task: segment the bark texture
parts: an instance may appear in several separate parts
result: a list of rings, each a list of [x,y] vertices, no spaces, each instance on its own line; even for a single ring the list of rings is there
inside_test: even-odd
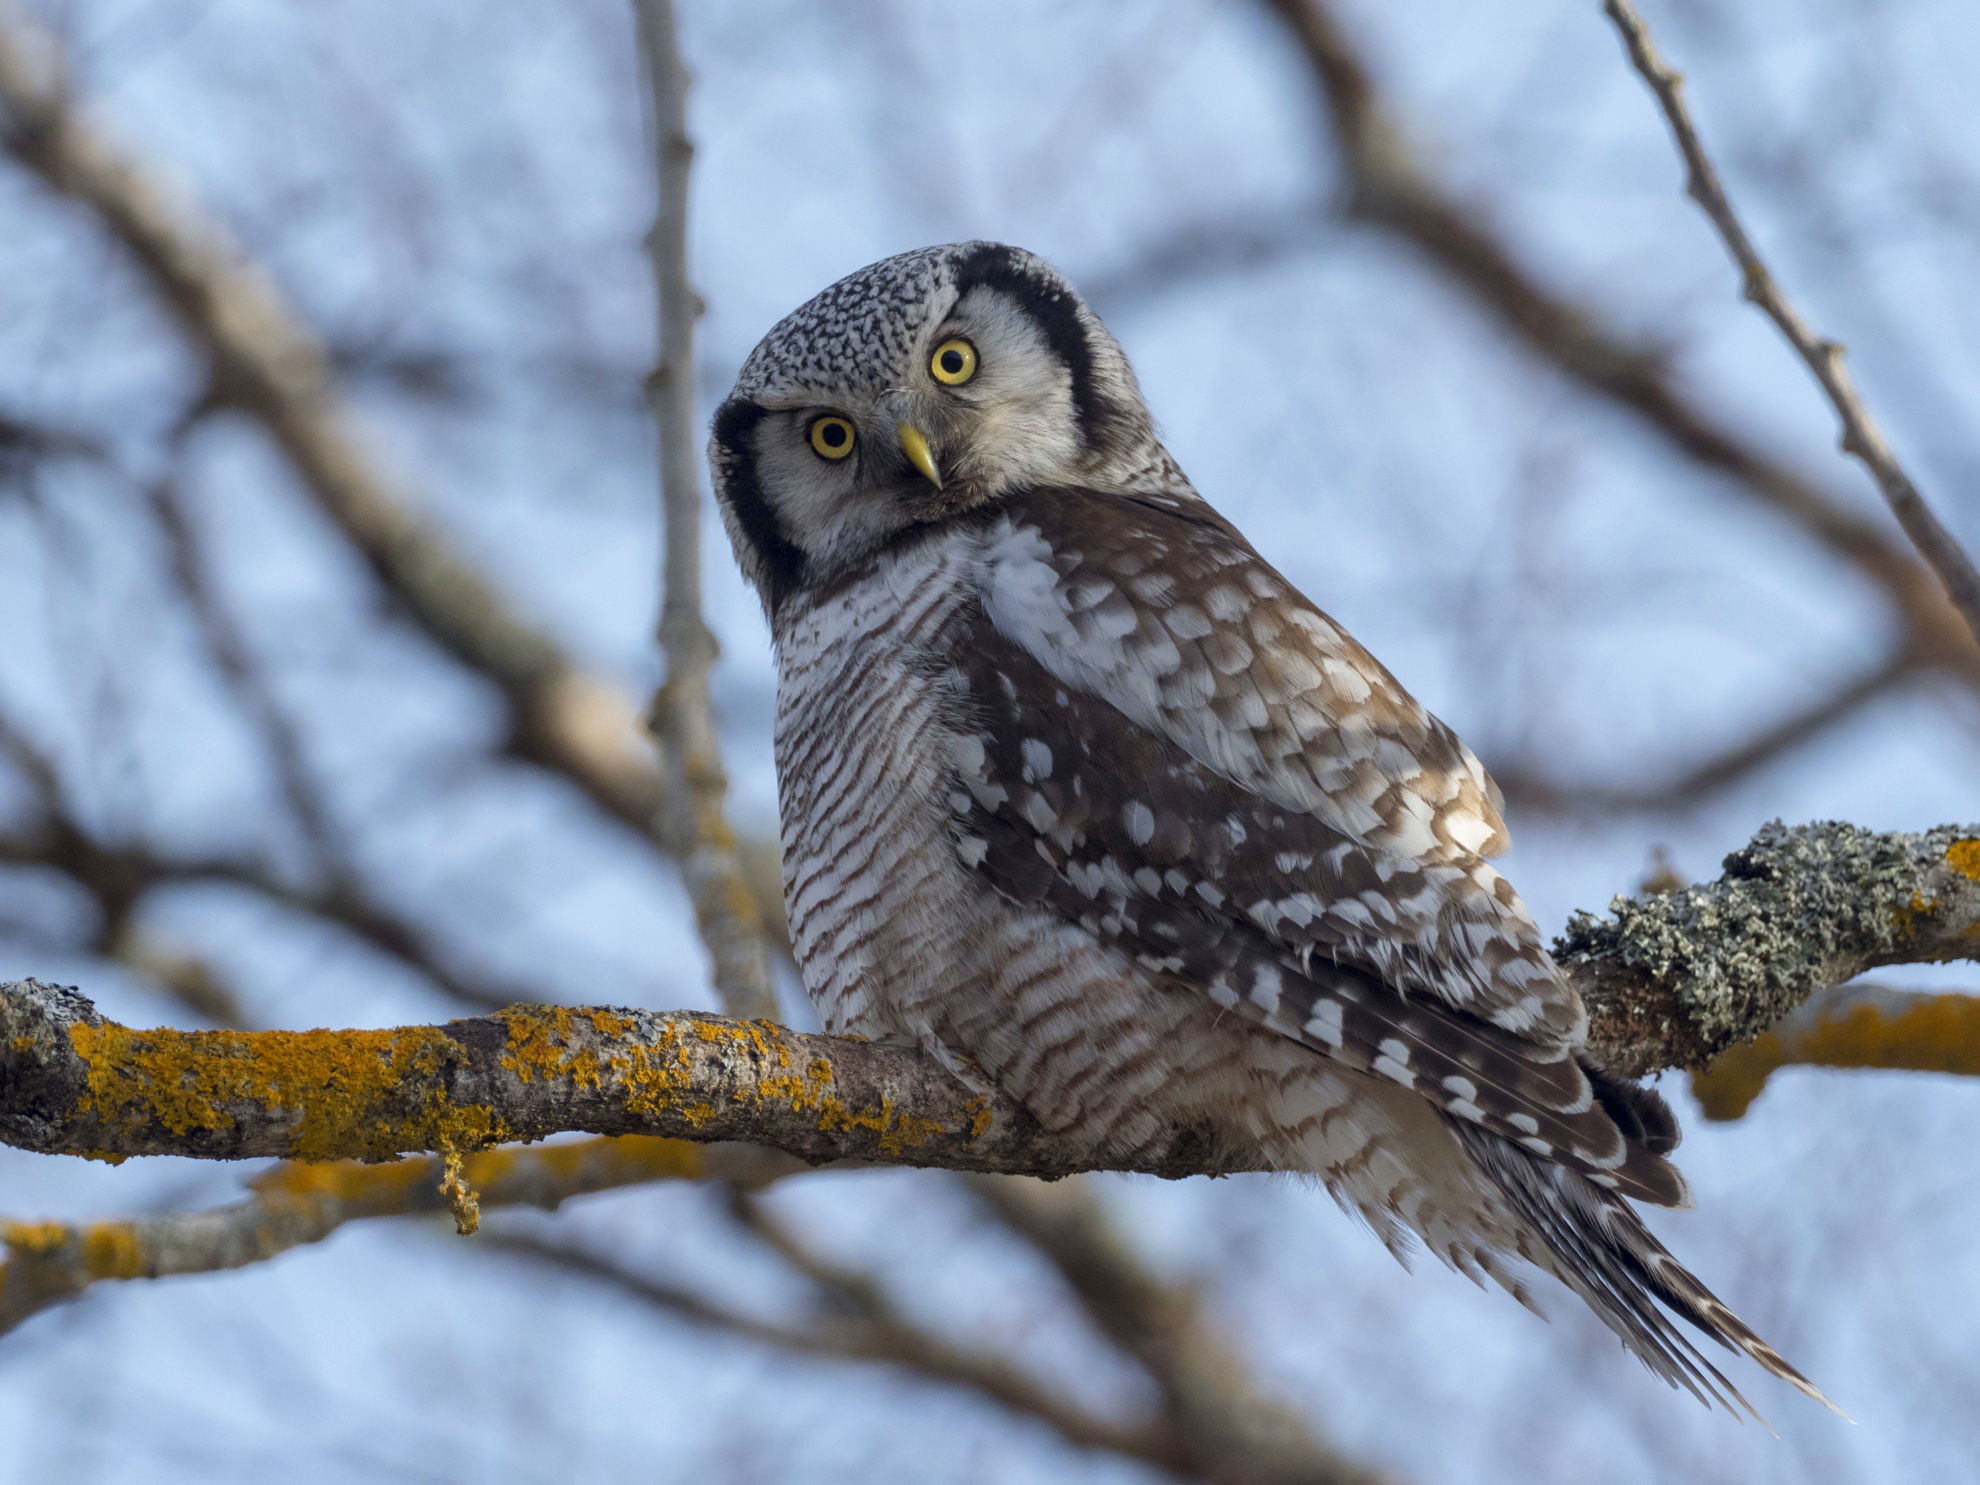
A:
[[[167,1153],[205,1158],[387,1159],[413,1151],[457,1158],[495,1144],[572,1131],[756,1143],[813,1163],[846,1160],[1052,1177],[1103,1167],[1003,1097],[973,1093],[916,1050],[691,1012],[525,1006],[433,1027],[269,1032],[135,1030],[104,1019],[80,992],[31,980],[0,986],[0,1139],[25,1149],[108,1158]],[[1726,861],[1726,874],[1713,884],[1615,902],[1606,921],[1579,914],[1556,951],[1590,1003],[1591,1051],[1630,1074],[1703,1065],[1720,1051],[1765,1029],[1818,989],[1892,963],[1980,958],[1980,826],[1890,835],[1824,822],[1792,829],[1772,824]],[[1169,1177],[1220,1172],[1199,1132],[1180,1128],[1165,1149],[1128,1169]]]

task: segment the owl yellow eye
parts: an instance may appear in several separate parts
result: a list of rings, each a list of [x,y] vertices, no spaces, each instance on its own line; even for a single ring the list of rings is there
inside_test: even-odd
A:
[[[937,381],[949,386],[959,386],[971,380],[978,368],[977,352],[970,342],[961,338],[951,338],[937,347],[930,361],[930,371]]]
[[[810,425],[808,435],[811,447],[820,457],[834,461],[844,459],[852,452],[855,442],[855,430],[847,419],[833,414],[816,418]]]

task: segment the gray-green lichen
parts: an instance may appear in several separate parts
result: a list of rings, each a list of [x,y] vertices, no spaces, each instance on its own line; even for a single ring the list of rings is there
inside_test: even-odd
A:
[[[1604,994],[1629,983],[1649,982],[1664,1005],[1661,1019],[1682,1018],[1686,1053],[1715,1052],[1768,1026],[1815,991],[1882,963],[1949,956],[1919,939],[1920,920],[1940,913],[1943,897],[1961,897],[1959,918],[1970,915],[1976,884],[1946,864],[1958,842],[1980,836],[1980,827],[1944,827],[1918,834],[1877,833],[1843,822],[1821,822],[1790,828],[1774,820],[1746,846],[1726,857],[1722,879],[1663,895],[1614,899],[1607,919],[1578,912],[1554,947],[1559,963],[1588,987],[1592,1016],[1632,1013],[1640,1036],[1648,1006],[1612,1008],[1598,1003]]]

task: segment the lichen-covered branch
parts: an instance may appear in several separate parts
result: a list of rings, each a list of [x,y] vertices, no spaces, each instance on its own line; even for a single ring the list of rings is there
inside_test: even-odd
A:
[[[212,1210],[71,1224],[52,1222],[0,1222],[0,1335],[37,1312],[78,1295],[99,1282],[211,1272],[247,1266],[295,1247],[320,1241],[348,1222],[371,1218],[442,1214],[453,1206],[443,1186],[445,1160],[428,1157],[382,1165],[289,1163],[274,1168],[252,1182],[249,1198]],[[762,1181],[794,1165],[756,1147],[700,1144],[651,1137],[628,1137],[479,1152],[465,1157],[459,1176],[486,1207],[524,1205],[550,1209],[577,1195],[663,1179]]]
[[[1591,1051],[1608,1066],[1633,1076],[1673,1067],[1701,1069],[1722,1051],[1763,1031],[1816,992],[1887,964],[1980,959],[1980,826],[1944,827],[1918,834],[1880,834],[1835,821],[1787,829],[1775,821],[1726,859],[1720,880],[1670,893],[1616,899],[1606,920],[1577,913],[1554,950],[1589,1005]]]
[[[1691,1078],[1691,1088],[1707,1119],[1732,1120],[1742,1116],[1776,1070],[1793,1064],[1835,1068],[1925,1071],[1980,1076],[1980,995],[1896,990],[1881,986],[1846,985],[1816,996],[1751,1042],[1732,1047]]]
[[[31,980],[0,986],[0,1140],[26,1149],[109,1158],[170,1153],[206,1158],[387,1159],[409,1151],[462,1152],[569,1131],[757,1142],[814,1162],[845,1160],[1059,1174],[1103,1164],[1044,1133],[1017,1105],[970,1092],[916,1051],[690,1012],[527,1006],[438,1026],[289,1032],[134,1030],[105,1019],[77,992]],[[1206,1168],[1186,1130],[1169,1147],[1130,1164],[1151,1174],[1182,1175]]]
[[[1852,382],[1840,343],[1815,333],[1785,293],[1741,224],[1682,97],[1682,77],[1662,59],[1643,19],[1629,0],[1605,0],[1604,9],[1621,35],[1632,64],[1653,91],[1685,162],[1688,193],[1708,216],[1744,278],[1744,296],[1768,316],[1811,371],[1837,414],[1842,430],[1840,446],[1870,470],[1898,522],[1939,578],[1976,639],[1980,641],[1980,572],[1917,490]]]
[[[207,1158],[387,1159],[408,1152],[460,1153],[566,1130],[759,1143],[813,1162],[856,1160],[1051,1177],[1102,1167],[1173,1176],[1219,1171],[1199,1130],[1176,1129],[1168,1142],[1126,1162],[1103,1160],[1046,1132],[1012,1101],[971,1092],[916,1050],[686,1012],[523,1006],[443,1025],[377,1030],[263,1032],[134,1030],[106,1020],[75,991],[28,980],[0,987],[0,1140],[29,1150],[110,1157],[167,1153]],[[1788,829],[1774,824],[1729,858],[1721,881],[1669,895],[1617,900],[1607,921],[1579,914],[1556,951],[1591,1007],[1591,1051],[1626,1073],[1701,1066],[1726,1047],[1760,1032],[1816,990],[1885,964],[1980,957],[1980,827],[1881,835],[1837,823]]]
[[[661,831],[683,874],[724,1010],[738,1018],[775,1017],[777,1004],[766,935],[725,813],[726,777],[712,715],[708,676],[718,647],[703,618],[700,573],[700,438],[694,396],[693,326],[700,307],[688,275],[686,219],[693,148],[685,125],[686,70],[681,59],[671,0],[635,0],[634,8],[646,85],[657,180],[656,216],[647,236],[657,306],[657,361],[646,385],[659,449],[663,542],[662,603],[658,633],[668,672],[649,714],[662,754]]]
[[[1791,521],[1886,592],[1904,616],[1911,653],[1980,689],[1980,646],[1930,570],[1875,523],[1860,518],[1844,501],[1729,428],[1712,409],[1685,394],[1669,374],[1661,348],[1626,337],[1594,305],[1570,302],[1533,275],[1485,218],[1456,199],[1411,148],[1397,115],[1330,4],[1323,0],[1265,0],[1286,24],[1307,60],[1327,109],[1346,182],[1344,207],[1351,216],[1411,243],[1445,276],[1538,356],[1577,384],[1628,411],[1694,463],[1728,477],[1731,485]]]

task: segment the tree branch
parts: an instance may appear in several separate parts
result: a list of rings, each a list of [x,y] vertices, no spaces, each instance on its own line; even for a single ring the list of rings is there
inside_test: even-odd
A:
[[[450,1211],[444,1159],[427,1157],[385,1165],[289,1163],[276,1167],[252,1182],[250,1198],[215,1210],[75,1224],[11,1222],[0,1224],[0,1242],[9,1251],[0,1266],[0,1335],[41,1310],[74,1298],[98,1282],[211,1272],[251,1265],[295,1247],[321,1241],[346,1223],[369,1218],[436,1215]],[[796,1163],[751,1146],[701,1145],[667,1139],[628,1137],[474,1153],[466,1157],[460,1176],[486,1206],[523,1205],[552,1209],[573,1196],[658,1180],[736,1180],[756,1183],[790,1171]]]
[[[1788,829],[1775,821],[1726,858],[1720,880],[1667,893],[1614,899],[1608,920],[1576,913],[1553,951],[1590,1008],[1590,1053],[1614,1071],[1635,1077],[1670,1067],[1701,1069],[1717,1054],[1769,1027],[1814,992],[1876,968],[1901,963],[1980,959],[1980,826],[1940,827],[1920,834],[1878,834],[1833,821]]]
[[[1144,1366],[1163,1394],[1165,1419],[1175,1436],[1174,1446],[1191,1471],[1221,1485],[1374,1485],[1385,1477],[1347,1459],[1318,1438],[1292,1408],[1260,1391],[1245,1366],[1215,1332],[1194,1289],[1156,1277],[1111,1222],[1090,1187],[1075,1181],[1049,1186],[1035,1181],[982,1177],[971,1183],[981,1198],[1012,1231],[1036,1247],[1058,1270],[1101,1331]]]
[[[752,1317],[714,1303],[690,1289],[638,1273],[570,1244],[505,1233],[488,1239],[488,1245],[599,1281],[680,1319],[790,1353],[824,1359],[894,1365],[919,1378],[969,1389],[1015,1412],[1037,1418],[1073,1447],[1105,1450],[1171,1470],[1180,1463],[1166,1450],[1159,1430],[1119,1425],[1072,1404],[1013,1364],[995,1356],[961,1348],[903,1321],[890,1310],[875,1315],[859,1309],[803,1325],[785,1325]]]
[[[814,1163],[852,1160],[1052,1177],[1094,1168],[1173,1176],[1226,1171],[1201,1130],[1182,1128],[1130,1159],[1105,1159],[1050,1134],[1008,1098],[973,1094],[916,1050],[686,1012],[526,1006],[439,1026],[296,1032],[133,1030],[104,1019],[81,994],[29,980],[0,988],[0,1140],[29,1150],[108,1157],[167,1153],[206,1158],[384,1159],[415,1150],[457,1154],[568,1130],[761,1143]],[[1790,830],[1774,824],[1729,858],[1721,881],[1666,896],[1615,900],[1612,921],[1578,915],[1556,952],[1591,1007],[1590,1051],[1624,1074],[1703,1065],[1712,1055],[1770,1025],[1814,990],[1894,962],[1980,958],[1980,827],[1896,836],[1828,823]]]
[[[155,481],[148,490],[149,504],[168,545],[172,577],[192,613],[212,661],[237,704],[258,733],[273,766],[280,793],[329,883],[349,892],[353,875],[349,845],[321,796],[298,731],[276,697],[243,632],[216,592],[195,523],[170,475]]]
[[[191,342],[207,354],[215,398],[259,421],[286,456],[309,494],[362,554],[376,577],[435,644],[501,689],[514,715],[513,751],[530,762],[568,778],[604,810],[643,834],[650,830],[661,792],[657,770],[640,736],[634,707],[613,683],[579,669],[549,634],[524,618],[458,551],[443,529],[417,512],[419,503],[380,461],[337,384],[323,344],[267,275],[183,188],[163,190],[151,169],[79,115],[72,102],[53,41],[11,5],[0,4],[0,145],[52,189],[85,205],[130,254]]]
[[[1632,413],[1692,461],[1732,478],[1734,486],[1791,520],[1885,591],[1905,618],[1912,652],[1955,670],[1969,686],[1980,688],[1980,646],[1937,582],[1915,557],[1832,495],[1737,435],[1673,385],[1658,348],[1630,341],[1589,306],[1572,304],[1537,281],[1486,223],[1454,201],[1415,156],[1366,65],[1325,0],[1267,0],[1303,49],[1327,106],[1347,183],[1347,213],[1407,240],[1531,350],[1574,381]]]
[[[1744,278],[1744,295],[1770,318],[1811,371],[1839,417],[1843,450],[1859,459],[1872,474],[1901,527],[1937,575],[1975,638],[1980,641],[1980,577],[1968,556],[1930,508],[1890,448],[1882,430],[1861,399],[1846,368],[1842,344],[1815,334],[1783,291],[1737,217],[1682,97],[1682,76],[1663,61],[1644,21],[1629,0],[1605,0],[1604,10],[1620,32],[1633,65],[1653,91],[1687,166],[1687,192],[1708,216]]]
[[[1758,729],[1747,738],[1666,781],[1639,785],[1611,786],[1565,782],[1516,766],[1495,765],[1491,771],[1506,800],[1525,812],[1560,815],[1652,813],[1685,809],[1733,786],[1785,754],[1851,718],[1920,673],[1919,663],[1907,653],[1901,652],[1796,711]]]
[[[657,634],[667,662],[667,677],[648,714],[661,746],[664,785],[661,798],[664,837],[680,864],[724,1009],[738,1018],[774,1017],[778,1010],[767,940],[724,810],[727,783],[711,709],[709,674],[718,647],[703,618],[700,573],[700,442],[694,398],[693,326],[700,307],[687,270],[686,216],[693,149],[685,125],[686,70],[681,60],[671,0],[635,0],[634,9],[646,83],[658,184],[655,219],[646,239],[655,284],[657,361],[646,387],[659,445],[663,540],[662,605]]]
[[[1732,1047],[1691,1078],[1691,1089],[1709,1120],[1735,1120],[1742,1116],[1776,1070],[1793,1065],[1851,1069],[1886,1069],[1980,1075],[1980,996],[1895,990],[1875,985],[1842,985],[1813,997],[1751,1043]]]

